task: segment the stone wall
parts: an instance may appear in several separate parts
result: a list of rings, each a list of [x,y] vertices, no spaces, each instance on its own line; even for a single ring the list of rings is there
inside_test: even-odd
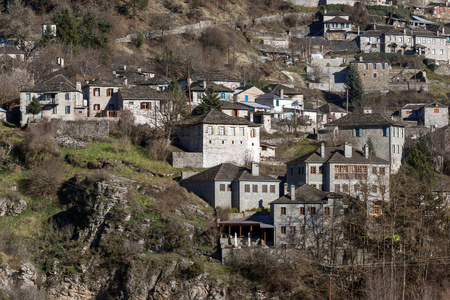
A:
[[[399,91],[406,90],[418,90],[428,91],[428,82],[418,82],[408,81],[406,82],[390,82],[388,83],[388,87],[389,91],[396,91],[401,90]]]
[[[109,135],[109,121],[104,119],[100,120],[87,120],[71,121],[67,121],[60,119],[54,119],[50,122],[52,123],[52,127],[55,131],[56,135],[64,135],[69,136],[75,138],[107,138]]]
[[[172,155],[172,163],[173,167],[180,168],[190,167],[195,168],[202,168],[203,166],[203,154],[200,152],[173,152]]]

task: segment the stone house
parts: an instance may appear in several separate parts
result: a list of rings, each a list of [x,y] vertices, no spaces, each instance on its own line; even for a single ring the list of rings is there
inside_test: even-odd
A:
[[[303,92],[289,86],[281,84],[271,84],[267,86],[262,90],[266,93],[273,93],[279,95],[281,98],[286,97],[293,99],[295,103],[299,106],[303,107],[304,105],[304,97]]]
[[[333,121],[338,119],[346,115],[347,115],[347,111],[340,107],[332,103],[328,103],[323,105],[318,108],[319,114],[319,120],[320,124],[326,124]]]
[[[274,239],[275,248],[284,248],[291,247],[300,249],[314,247],[328,239],[334,234],[333,238],[335,242],[343,239],[344,209],[343,196],[335,193],[321,191],[307,184],[304,184],[296,188],[292,186],[290,192],[274,201],[270,203],[270,211],[275,228]],[[331,225],[334,229],[331,233]]]
[[[390,169],[392,173],[396,173],[399,169],[404,158],[405,132],[405,126],[398,122],[393,121],[378,113],[368,114],[362,114],[352,113],[325,125],[325,129],[319,132],[319,139],[323,141],[328,141],[334,143],[335,145],[347,142],[351,143],[355,149],[364,149],[364,145],[371,145],[373,154],[382,159],[390,162]]]
[[[9,110],[6,110],[0,107],[0,122],[6,122],[8,119],[8,117],[7,117],[10,112]]]
[[[190,87],[190,100],[193,108],[201,103],[201,99],[205,93],[208,88],[212,88],[219,96],[220,100],[229,102],[232,100],[232,96],[233,90],[225,86],[206,81],[198,81],[192,83]]]
[[[355,66],[358,71],[360,75],[361,80],[364,86],[365,92],[373,92],[386,91],[387,93],[389,80],[390,66],[389,61],[379,60],[362,60],[362,56],[361,59],[357,61],[352,61],[351,64]]]
[[[254,208],[261,208],[268,207],[269,203],[279,197],[280,180],[260,173],[258,164],[253,163],[250,169],[243,167],[239,167],[233,164],[227,163],[223,163],[180,181],[180,185],[184,187],[190,192],[194,193],[203,199],[215,208],[219,207],[224,208],[236,208],[240,211],[250,210]]]
[[[322,191],[330,192],[343,193],[352,197],[366,200],[369,204],[367,214],[370,215],[379,215],[381,207],[378,204],[389,200],[389,191],[390,165],[388,161],[369,154],[369,147],[366,145],[362,151],[354,149],[351,144],[346,143],[345,145],[334,147],[326,147],[323,142],[318,150],[309,153],[288,162],[286,178],[288,185],[298,187],[307,184]]]
[[[221,101],[221,111],[226,114],[230,116],[241,117],[248,119],[249,118],[249,114],[250,108],[247,106],[240,103]]]
[[[240,88],[236,89],[234,93],[233,94],[233,98],[234,102],[255,102],[255,99],[259,96],[265,93],[255,86],[250,86],[252,87],[248,87]]]
[[[244,119],[240,117],[233,117],[226,114],[214,109],[202,115],[191,116],[181,123],[175,134],[175,138],[174,142],[187,152],[173,152],[173,163],[174,167],[195,167],[206,168],[215,166],[222,163],[232,163],[238,165],[244,165],[252,161],[258,163],[260,160],[260,126]]]
[[[293,105],[294,101],[292,98],[285,97],[274,93],[265,93],[255,99],[255,102],[264,105],[269,106],[271,109],[270,113],[273,113],[274,118],[279,119],[285,119],[286,117],[285,112],[285,108],[292,108],[292,103]]]
[[[20,123],[22,127],[34,118],[38,119],[45,118],[53,119],[54,118],[66,120],[74,120],[79,117],[87,117],[87,108],[83,102],[83,96],[81,88],[81,82],[72,83],[69,79],[59,74],[48,80],[28,88],[25,88],[20,91],[20,108],[21,116]],[[27,107],[35,96],[37,98],[43,109],[38,115],[34,116],[28,112]]]
[[[87,103],[88,110],[87,113],[88,117],[118,117],[119,106],[118,97],[119,88],[121,87],[121,84],[114,83],[97,80],[98,81],[91,81],[82,86],[83,96]]]
[[[171,82],[171,80],[165,76],[160,75],[156,75],[152,77],[151,77],[144,81],[139,83],[139,85],[141,85],[149,87],[161,92],[163,92],[167,90]]]
[[[163,125],[164,120],[164,109],[168,109],[167,105],[168,101],[166,98],[165,93],[149,87],[143,86],[133,86],[135,87],[124,88],[119,91],[119,105],[121,109],[130,111],[133,113],[135,120],[134,119],[135,124],[146,124],[154,128]]]
[[[374,29],[372,30],[368,30],[358,36],[357,41],[361,52],[368,53],[378,53],[383,52],[384,48],[384,44],[383,35],[384,31],[382,30],[378,30]]]
[[[266,142],[260,142],[261,148],[261,158],[265,158],[274,157],[276,156],[276,145],[271,144]]]
[[[439,128],[447,126],[449,123],[449,119],[448,106],[442,104],[438,102],[432,102],[434,103],[426,104],[422,103],[408,104],[401,108],[400,113],[402,119],[409,121],[416,121],[420,124],[426,127],[432,127]]]
[[[347,39],[347,33],[352,31],[353,23],[349,19],[349,15],[344,13],[325,13],[323,16],[323,35],[330,40],[343,40]]]

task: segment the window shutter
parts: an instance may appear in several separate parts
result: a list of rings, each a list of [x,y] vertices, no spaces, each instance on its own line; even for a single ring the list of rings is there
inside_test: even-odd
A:
[[[356,135],[356,130],[357,129],[353,128],[353,137],[357,136]]]
[[[362,128],[360,128],[358,129],[359,133],[358,136],[361,137],[362,135]]]

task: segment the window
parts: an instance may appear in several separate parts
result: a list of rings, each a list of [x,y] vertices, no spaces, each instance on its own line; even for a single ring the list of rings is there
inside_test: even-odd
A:
[[[369,65],[367,64],[365,64],[365,69],[369,69]]]
[[[245,186],[245,192],[249,193],[250,191],[250,186],[251,185],[247,184]]]
[[[53,109],[52,113],[55,114],[57,114],[57,106],[54,106]]]
[[[93,110],[96,111],[100,110],[100,104],[94,104],[93,106]]]
[[[305,207],[300,207],[300,215],[305,215]]]
[[[323,192],[323,185],[321,184],[319,184],[319,190],[322,190]]]
[[[399,42],[402,42],[403,40],[403,38],[401,37],[399,37]]]
[[[343,191],[344,193],[348,193],[348,184],[343,184]]]
[[[377,167],[372,167],[372,173],[376,175],[377,173]]]
[[[311,187],[316,188],[316,184],[311,184]]]
[[[375,63],[373,63],[373,69],[376,70],[377,68],[377,64]]]
[[[253,193],[257,193],[258,191],[258,185],[252,185],[252,191]]]
[[[225,191],[225,184],[220,184],[220,191]]]
[[[305,234],[305,226],[300,226],[300,234]]]
[[[354,186],[354,190],[355,192],[359,192],[360,188],[360,185],[359,184],[355,184]]]
[[[232,187],[231,184],[228,184],[227,189],[227,191],[232,191]]]
[[[286,228],[287,227],[283,226],[281,228],[281,234],[286,234]]]
[[[302,174],[301,173],[301,167],[298,167],[298,175]]]
[[[434,113],[439,113],[439,108],[434,108]]]
[[[397,145],[397,153],[400,153],[400,145]]]
[[[276,191],[275,185],[270,185],[270,193],[275,193],[275,189]]]
[[[362,135],[362,128],[353,128],[353,137],[361,137]]]
[[[262,185],[262,193],[267,193],[268,192],[268,188],[267,185]]]
[[[349,28],[349,25],[351,24],[347,23],[346,24],[346,28]]]
[[[316,208],[314,207],[310,207],[310,213],[311,215],[315,215],[316,213]]]
[[[379,174],[381,175],[385,175],[385,167],[380,167],[379,170]]]
[[[113,89],[112,88],[108,88],[106,91],[107,96],[113,96]]]
[[[293,175],[294,171],[293,173],[294,170],[292,166],[290,169],[290,175],[293,176]]]
[[[290,233],[291,235],[295,235],[295,226],[290,226]]]
[[[219,135],[225,135],[225,127],[224,126],[220,126],[219,129]]]
[[[239,129],[239,134],[242,136],[244,136],[244,129],[245,128],[241,127]]]
[[[65,96],[65,100],[70,100],[70,93],[66,93]]]
[[[334,186],[335,192],[340,192],[340,185],[339,184],[335,184],[335,188]]]
[[[151,109],[151,102],[141,102],[140,104],[140,108],[143,109]]]
[[[310,171],[311,174],[316,174],[316,166],[311,166]]]
[[[387,127],[385,127],[381,130],[383,130],[383,136],[388,137],[389,135],[389,128]]]
[[[436,54],[435,49],[432,49],[432,55],[435,55]]]
[[[382,63],[381,66],[382,69],[385,69],[385,63]]]
[[[96,96],[100,96],[100,88],[94,88],[93,91],[93,95]]]
[[[429,37],[427,40],[428,44],[431,44],[431,39]]]
[[[436,41],[434,37],[432,40],[432,44],[436,44]]]
[[[377,73],[373,73],[373,78],[377,78]]]
[[[380,205],[373,205],[373,216],[378,216],[382,214],[382,210]]]
[[[280,214],[282,215],[286,215],[286,207],[281,207],[281,211]]]
[[[255,129],[251,129],[250,132],[250,137],[256,137],[256,130]]]
[[[324,214],[328,216],[330,215],[330,208],[329,207],[325,207],[324,210]]]
[[[444,53],[443,49],[440,49],[440,55],[443,55]]]
[[[343,27],[344,29],[344,23],[340,23],[342,29]]]
[[[31,99],[31,95],[32,94],[28,93],[26,95],[26,101],[30,101]]]
[[[426,44],[426,38],[422,38],[422,43],[425,44]],[[420,38],[419,39],[420,41]]]
[[[395,153],[395,145],[392,145],[392,152]]]
[[[372,191],[373,193],[377,193],[378,191],[378,186],[377,185],[373,185],[372,187]]]
[[[236,134],[236,128],[235,127],[231,127],[230,130],[230,134],[231,136],[235,136]]]
[[[207,132],[210,136],[211,135],[213,134],[213,130],[212,126],[208,126],[207,128]]]
[[[411,38],[408,38],[408,43],[410,43],[411,42]]]
[[[319,169],[319,174],[323,174],[323,166],[320,166]]]
[[[65,114],[70,114],[70,109],[71,107],[70,106],[66,106],[65,109]]]

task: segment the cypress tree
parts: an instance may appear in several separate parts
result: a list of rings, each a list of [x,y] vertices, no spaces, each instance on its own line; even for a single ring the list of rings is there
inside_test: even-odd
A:
[[[42,111],[42,108],[40,104],[38,99],[35,97],[33,97],[32,100],[27,107],[29,113],[33,114],[33,117]]]
[[[358,71],[354,65],[350,65],[345,82],[345,85],[348,91],[349,101],[349,105],[352,110],[356,112],[362,112],[365,105],[366,100],[363,83],[362,82]]]
[[[220,110],[221,107],[220,98],[219,94],[215,92],[215,91],[212,87],[208,87],[205,92],[205,93],[201,99],[201,103],[196,107],[196,111],[198,114],[202,114],[209,111],[214,108]]]

